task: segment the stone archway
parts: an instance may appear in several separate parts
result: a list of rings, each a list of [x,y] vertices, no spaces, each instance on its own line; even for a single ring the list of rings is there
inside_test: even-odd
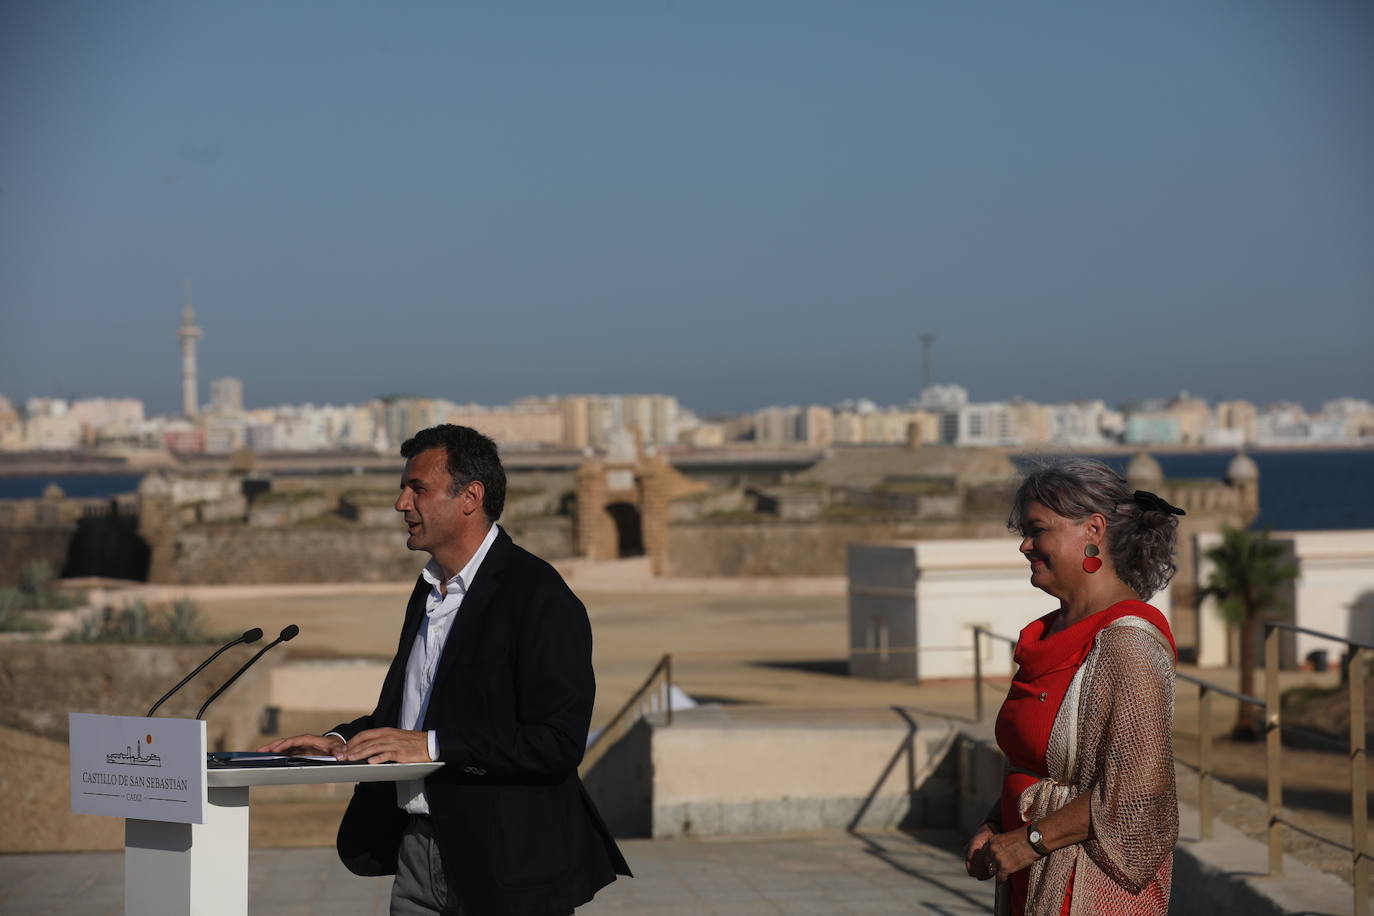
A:
[[[690,481],[674,469],[660,456],[647,457],[637,453],[627,459],[616,461],[586,460],[576,472],[576,536],[579,555],[594,560],[607,561],[627,557],[648,555],[652,574],[661,575],[666,567],[669,504],[674,498],[708,488],[705,483]]]
[[[617,556],[621,559],[642,556],[645,552],[641,514],[639,508],[631,502],[621,501],[608,504],[605,508],[606,513],[612,518],[615,526],[617,549]]]

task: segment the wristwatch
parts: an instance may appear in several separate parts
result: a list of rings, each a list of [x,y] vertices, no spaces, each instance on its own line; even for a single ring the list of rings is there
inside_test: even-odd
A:
[[[1041,857],[1047,856],[1052,851],[1044,846],[1044,838],[1034,821],[1027,823],[1027,840],[1032,849]]]

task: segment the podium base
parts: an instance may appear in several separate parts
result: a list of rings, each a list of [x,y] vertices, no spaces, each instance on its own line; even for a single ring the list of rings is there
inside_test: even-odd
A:
[[[248,786],[208,787],[208,802],[204,824],[183,824],[126,818],[124,911],[127,916],[241,916],[247,915],[249,796]]]

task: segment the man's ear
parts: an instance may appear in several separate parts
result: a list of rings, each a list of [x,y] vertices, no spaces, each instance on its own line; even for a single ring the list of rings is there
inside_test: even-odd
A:
[[[484,484],[480,481],[474,479],[464,487],[461,495],[462,499],[461,509],[466,516],[475,512],[482,511],[485,492]]]

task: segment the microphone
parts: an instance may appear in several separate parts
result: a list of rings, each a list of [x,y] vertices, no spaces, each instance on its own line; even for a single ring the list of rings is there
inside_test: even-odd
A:
[[[222,653],[237,645],[254,643],[263,637],[263,631],[259,628],[255,627],[246,631],[240,636],[218,649],[158,700],[149,710],[145,717],[152,717],[158,708],[168,699],[179,690]]]
[[[280,643],[291,640],[299,634],[299,627],[293,624],[284,628],[277,638],[260,650],[250,659],[232,676],[206,700],[196,715],[195,719],[201,719],[209,705],[234,683],[245,671],[255,663],[268,651]]]

